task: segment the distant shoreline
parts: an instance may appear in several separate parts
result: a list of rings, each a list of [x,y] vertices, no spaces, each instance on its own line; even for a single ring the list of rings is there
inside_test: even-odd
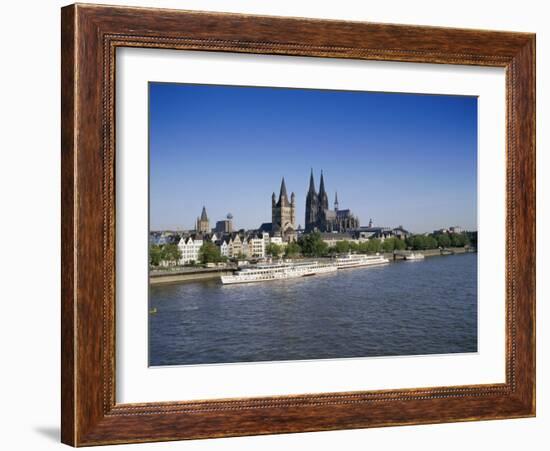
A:
[[[150,285],[170,284],[201,281],[216,279],[223,275],[231,275],[233,272],[233,268],[188,268],[171,272],[157,273],[158,274],[150,273],[149,279]],[[449,248],[442,251],[447,251],[453,254],[445,254],[439,249],[434,249],[418,251],[413,252],[422,254],[426,257],[442,256],[456,254],[472,253],[477,251],[466,248]],[[394,253],[383,253],[382,255],[387,258],[392,262],[394,261]]]

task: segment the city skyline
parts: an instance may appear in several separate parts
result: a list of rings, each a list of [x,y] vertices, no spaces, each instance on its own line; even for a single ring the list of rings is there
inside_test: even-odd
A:
[[[296,226],[305,227],[305,204],[310,172],[313,167],[317,187],[322,169],[331,208],[337,191],[340,208],[349,208],[358,216],[363,227],[372,219],[375,225],[394,227],[400,225],[419,234],[455,224],[470,230],[477,230],[477,97],[291,89],[150,83],[150,230],[192,229],[204,205],[212,226],[232,213],[235,228],[254,229],[271,220],[271,194],[278,194],[281,178],[285,178],[288,191],[296,194]]]

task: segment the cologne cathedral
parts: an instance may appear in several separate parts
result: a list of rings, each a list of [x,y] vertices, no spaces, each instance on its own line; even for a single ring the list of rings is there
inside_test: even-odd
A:
[[[321,170],[321,174],[319,192],[317,193],[315,187],[314,179],[312,170],[310,177],[309,188],[306,199],[305,229],[306,233],[314,231],[327,232],[344,232],[359,228],[359,219],[348,209],[339,209],[337,192],[335,195],[334,210],[328,208],[328,196],[325,189],[324,178]]]

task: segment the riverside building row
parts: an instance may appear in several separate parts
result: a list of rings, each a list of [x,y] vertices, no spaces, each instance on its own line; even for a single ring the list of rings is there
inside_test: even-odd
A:
[[[229,258],[241,258],[262,259],[266,257],[266,249],[269,244],[277,244],[283,247],[285,244],[280,237],[271,237],[266,233],[257,233],[236,232],[225,235],[215,233],[207,234],[194,233],[181,236],[177,241],[177,245],[181,252],[182,256],[179,264],[183,265],[199,261],[199,257],[200,250],[205,242],[210,242],[219,247],[221,256]]]

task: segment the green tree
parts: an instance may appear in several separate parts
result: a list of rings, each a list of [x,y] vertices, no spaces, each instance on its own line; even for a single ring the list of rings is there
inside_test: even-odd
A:
[[[301,237],[298,243],[302,250],[302,254],[307,256],[311,256],[318,257],[327,255],[328,251],[328,246],[326,242],[324,242],[319,232],[313,232],[308,234]]]
[[[453,233],[451,236],[451,245],[455,247],[463,247],[466,245],[470,244],[470,240],[468,235],[465,233],[458,233],[460,234]]]
[[[340,253],[342,254],[350,252],[351,249],[350,242],[346,240],[342,240],[344,241],[337,241],[333,247],[334,247],[335,254],[336,253]]]
[[[328,252],[328,244],[322,240],[315,243],[314,252],[314,256],[318,257],[322,257],[327,256]]]
[[[449,247],[451,244],[451,240],[448,234],[446,233],[442,233],[437,235],[436,234],[437,243],[438,241],[438,246],[445,248]]]
[[[300,254],[301,253],[301,249],[298,243],[294,242],[289,242],[285,249],[285,256],[289,258],[293,258]]]
[[[408,246],[414,250],[419,250],[423,248],[424,242],[421,235],[411,235],[408,239]]]
[[[161,254],[161,259],[170,263],[177,264],[181,260],[182,256],[182,252],[176,244],[167,244],[162,247]]]
[[[423,250],[428,249],[427,245],[428,247],[427,237],[423,235],[413,235],[411,241],[411,247],[415,250]]]
[[[206,241],[199,250],[199,261],[203,264],[212,263],[216,263],[221,261],[221,256],[219,247],[212,242]]]
[[[404,240],[399,238],[394,238],[394,249],[397,250],[405,250],[406,248],[406,244]]]
[[[468,244],[476,248],[477,248],[477,231],[474,231],[470,232],[465,232],[465,236],[466,234]]]
[[[391,252],[394,250],[395,246],[395,240],[392,236],[392,238],[388,238],[383,241],[382,244],[382,250],[385,252]]]
[[[426,237],[425,242],[425,249],[435,249],[438,247],[438,243],[436,239],[431,235],[430,235]]]
[[[400,239],[400,238],[395,237],[391,237],[384,240],[381,245],[381,249],[385,252],[391,252],[395,250],[403,250],[407,247],[405,241]]]
[[[282,246],[279,245],[275,243],[271,243],[266,246],[266,251],[265,249],[266,254],[274,258],[276,258],[280,255],[282,254]]]
[[[380,252],[381,248],[381,242],[378,238],[373,238],[368,240],[367,245],[367,251],[373,253]]]
[[[159,266],[160,263],[162,259],[162,251],[160,246],[152,244],[151,246],[150,244],[149,255],[149,262],[150,266]]]

